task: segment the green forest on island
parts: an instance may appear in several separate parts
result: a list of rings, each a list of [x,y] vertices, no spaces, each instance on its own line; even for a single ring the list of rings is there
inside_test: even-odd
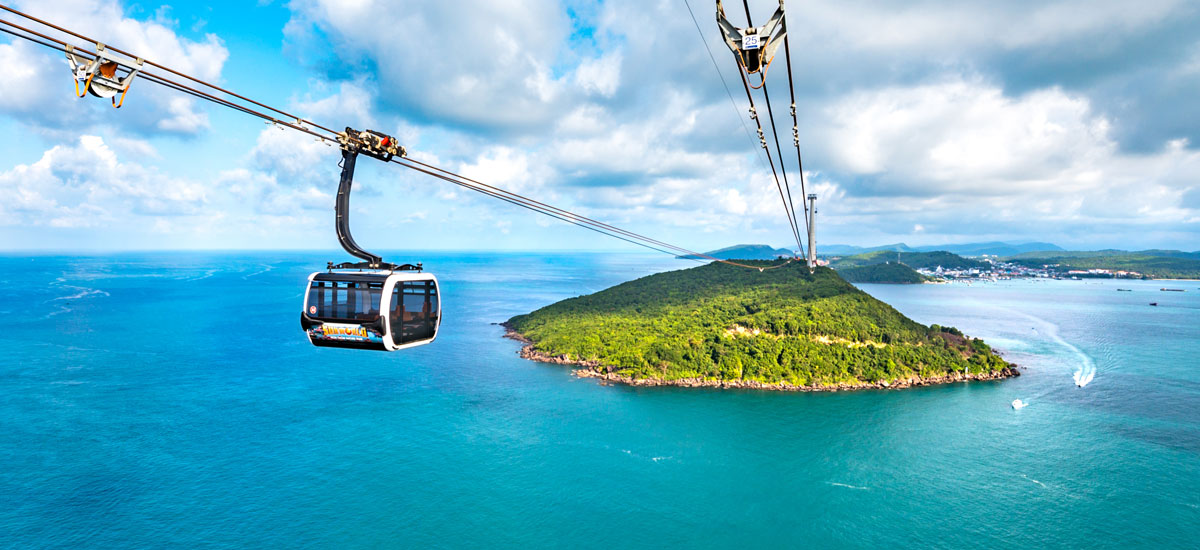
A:
[[[508,320],[507,326],[533,342],[534,351],[575,360],[597,361],[611,372],[636,378],[667,379],[748,380],[806,386],[886,382],[918,376],[927,377],[966,371],[976,374],[999,371],[1009,366],[982,341],[965,337],[957,329],[921,325],[843,280],[830,268],[819,268],[812,274],[801,262],[747,261],[755,266],[779,268],[761,271],[718,263],[643,277],[590,295],[568,299]]]
[[[1184,252],[1173,250],[1148,250],[1133,252],[1117,250],[1102,250],[1100,251],[1076,251],[1032,252],[1006,258],[1005,261],[1032,267],[1041,267],[1045,265],[1057,265],[1059,271],[1098,269],[1136,271],[1148,277],[1170,279],[1200,279],[1200,252]]]
[[[949,252],[942,251],[920,252],[901,252],[880,250],[861,254],[840,257],[832,261],[831,266],[838,270],[846,268],[898,262],[915,269],[935,269],[939,266],[948,270],[954,270],[991,267],[988,263],[963,257]]]
[[[854,283],[920,284],[933,278],[922,275],[909,266],[892,262],[854,267],[838,268],[837,272],[844,280]]]

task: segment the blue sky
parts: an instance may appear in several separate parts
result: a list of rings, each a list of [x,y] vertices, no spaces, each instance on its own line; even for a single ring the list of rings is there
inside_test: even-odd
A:
[[[682,0],[590,2],[410,2],[299,0],[288,2],[137,3],[100,0],[16,2],[21,9],[330,126],[370,127],[398,136],[416,158],[697,251],[749,241],[786,246],[789,234],[771,177],[744,128],[746,100],[737,87],[732,107]],[[1200,248],[1200,4],[1180,0],[1011,2],[850,0],[788,4],[801,140],[809,182],[819,195],[818,241],[853,244],[1044,240],[1075,248]],[[0,82],[0,129],[6,137],[0,158],[0,249],[336,248],[332,212],[338,152],[304,137],[136,81],[120,111],[95,98],[72,98],[69,72],[61,55],[2,35],[0,61],[11,73]],[[353,210],[355,235],[368,248],[638,250],[629,246],[393,166],[360,161]],[[717,32],[711,3],[691,0],[702,30],[731,86],[739,78]],[[778,115],[788,113],[783,58],[767,73]],[[757,22],[765,19],[778,3],[750,2]]]

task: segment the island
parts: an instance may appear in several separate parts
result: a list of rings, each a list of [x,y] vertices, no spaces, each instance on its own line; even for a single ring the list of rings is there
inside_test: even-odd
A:
[[[1032,252],[1004,258],[1005,262],[1026,268],[1043,269],[1059,277],[1112,278],[1200,279],[1200,251],[1190,252],[1175,250],[1146,250],[1133,252],[1118,250],[1088,251]]]
[[[922,275],[912,268],[904,264],[891,262],[887,263],[875,264],[852,267],[836,268],[837,273],[845,280],[852,283],[914,284],[918,284],[933,281],[933,277]]]
[[[701,255],[688,254],[676,256],[677,259],[709,259],[713,258],[726,260],[741,259],[763,259],[767,260],[796,256],[795,252],[786,248],[776,248],[762,244],[740,244],[706,252]]]
[[[812,274],[802,262],[747,260],[762,271],[715,262],[689,269],[665,272],[630,281],[593,294],[567,299],[504,322],[509,337],[523,341],[522,358],[577,367],[575,375],[631,385],[742,388],[806,391],[907,387],[972,380],[994,380],[1018,375],[1015,365],[1006,362],[981,340],[965,336],[955,328],[921,325],[842,279],[834,270],[820,266]]]
[[[944,251],[912,252],[877,251],[861,254],[831,258],[831,267],[838,269],[892,263],[898,263],[906,265],[914,269],[935,269],[939,268],[957,270],[974,268],[981,269],[989,267],[986,262],[962,257],[956,254]]]
[[[991,265],[985,262],[966,258],[944,251],[907,252],[879,250],[860,254],[830,257],[830,267],[836,270],[841,277],[850,282],[857,283],[917,284],[940,280],[931,273],[941,273],[945,270],[954,270],[985,269]]]

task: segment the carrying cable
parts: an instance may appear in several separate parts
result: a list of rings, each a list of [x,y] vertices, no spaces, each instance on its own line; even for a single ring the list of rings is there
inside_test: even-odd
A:
[[[796,221],[794,204],[790,190],[790,185],[786,170],[786,164],[784,160],[777,133],[776,123],[773,117],[773,112],[768,90],[765,83],[765,72],[764,74],[764,83],[762,87],[764,98],[768,108],[768,114],[771,125],[771,128],[780,162],[780,170],[783,176],[784,187],[787,197],[786,201],[789,212],[797,231],[799,231],[799,222]],[[801,244],[801,254],[804,255],[804,249]]]
[[[799,235],[799,224],[796,220],[794,204],[787,175],[786,168],[778,138],[776,125],[773,115],[773,111],[769,96],[766,80],[767,66],[762,69],[762,82],[760,86],[763,92],[765,101],[767,105],[771,128],[780,162],[780,169],[783,175],[784,186],[787,195],[786,206],[792,219],[792,224],[797,230],[797,239],[802,257],[808,257],[802,244],[803,239]],[[748,0],[742,0],[747,19],[747,25],[753,28]],[[786,32],[786,12],[780,22]],[[806,223],[805,227],[807,235],[807,224],[808,218],[806,213],[805,218]],[[785,47],[787,43],[787,35],[784,33]],[[789,59],[789,66],[789,76],[791,71]],[[792,82],[789,77],[789,84]],[[748,76],[746,79],[748,85]]]
[[[783,267],[794,260],[771,266],[757,266],[725,260],[660,241],[548,205],[509,191],[481,183],[452,172],[410,159],[395,158],[391,161],[413,170],[424,173],[477,192],[596,232],[657,251],[699,261],[709,260],[761,271]],[[332,145],[339,145],[337,137],[341,134],[326,127],[258,102],[153,62],[145,61],[145,63],[214,90],[290,118],[283,120],[257,110],[188,86],[160,75],[141,73],[152,83],[263,119],[269,123],[303,132]],[[69,43],[1,19],[0,23],[30,34],[28,36],[0,28],[5,33],[60,51],[68,51]],[[86,41],[96,43],[92,39],[0,4],[1,9]],[[95,58],[97,54],[75,46],[76,51]],[[112,51],[131,57],[130,53],[110,47]]]
[[[805,177],[799,143],[799,137],[797,113],[795,94],[790,57],[790,49],[787,35],[785,34],[784,41],[785,61],[787,66],[787,70],[791,103],[791,115],[793,119],[793,134],[794,146],[796,151],[801,185],[801,194],[802,198],[807,196],[805,185]],[[806,202],[804,209],[805,227],[807,231],[812,225],[812,213],[810,213]],[[783,23],[786,31],[786,14]]]
[[[760,145],[765,150],[785,212],[801,257],[807,257],[796,219],[789,186],[785,194],[784,187],[787,186],[786,171],[779,144],[768,95],[766,97],[769,116],[771,120],[771,128],[775,139],[777,152],[780,156],[780,166],[784,174],[784,185],[780,184],[779,175],[776,170],[754,102],[749,81],[740,59],[734,52],[735,61],[738,65],[745,92],[750,106],[750,117],[756,121]],[[747,0],[743,0],[748,26],[752,27],[753,25]],[[765,74],[764,79],[761,87],[766,95]]]

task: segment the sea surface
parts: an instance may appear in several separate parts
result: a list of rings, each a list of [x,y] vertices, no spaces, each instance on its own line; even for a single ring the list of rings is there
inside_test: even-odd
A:
[[[951,325],[985,339],[1024,369],[1019,379],[901,390],[840,393],[797,393],[610,386],[572,376],[566,368],[524,361],[496,323],[544,305],[662,270],[696,264],[642,254],[384,254],[390,258],[423,261],[441,280],[446,315],[434,344],[392,354],[317,348],[307,342],[298,323],[305,275],[339,255],[290,252],[0,256],[0,538],[0,548],[67,548],[664,547],[1196,548],[1200,543],[1200,282],[1033,281],[913,286],[861,286],[919,322]],[[1093,382],[1081,389],[1072,381],[1075,371],[1095,372]],[[1030,405],[1018,411],[1009,404],[1018,397]]]

